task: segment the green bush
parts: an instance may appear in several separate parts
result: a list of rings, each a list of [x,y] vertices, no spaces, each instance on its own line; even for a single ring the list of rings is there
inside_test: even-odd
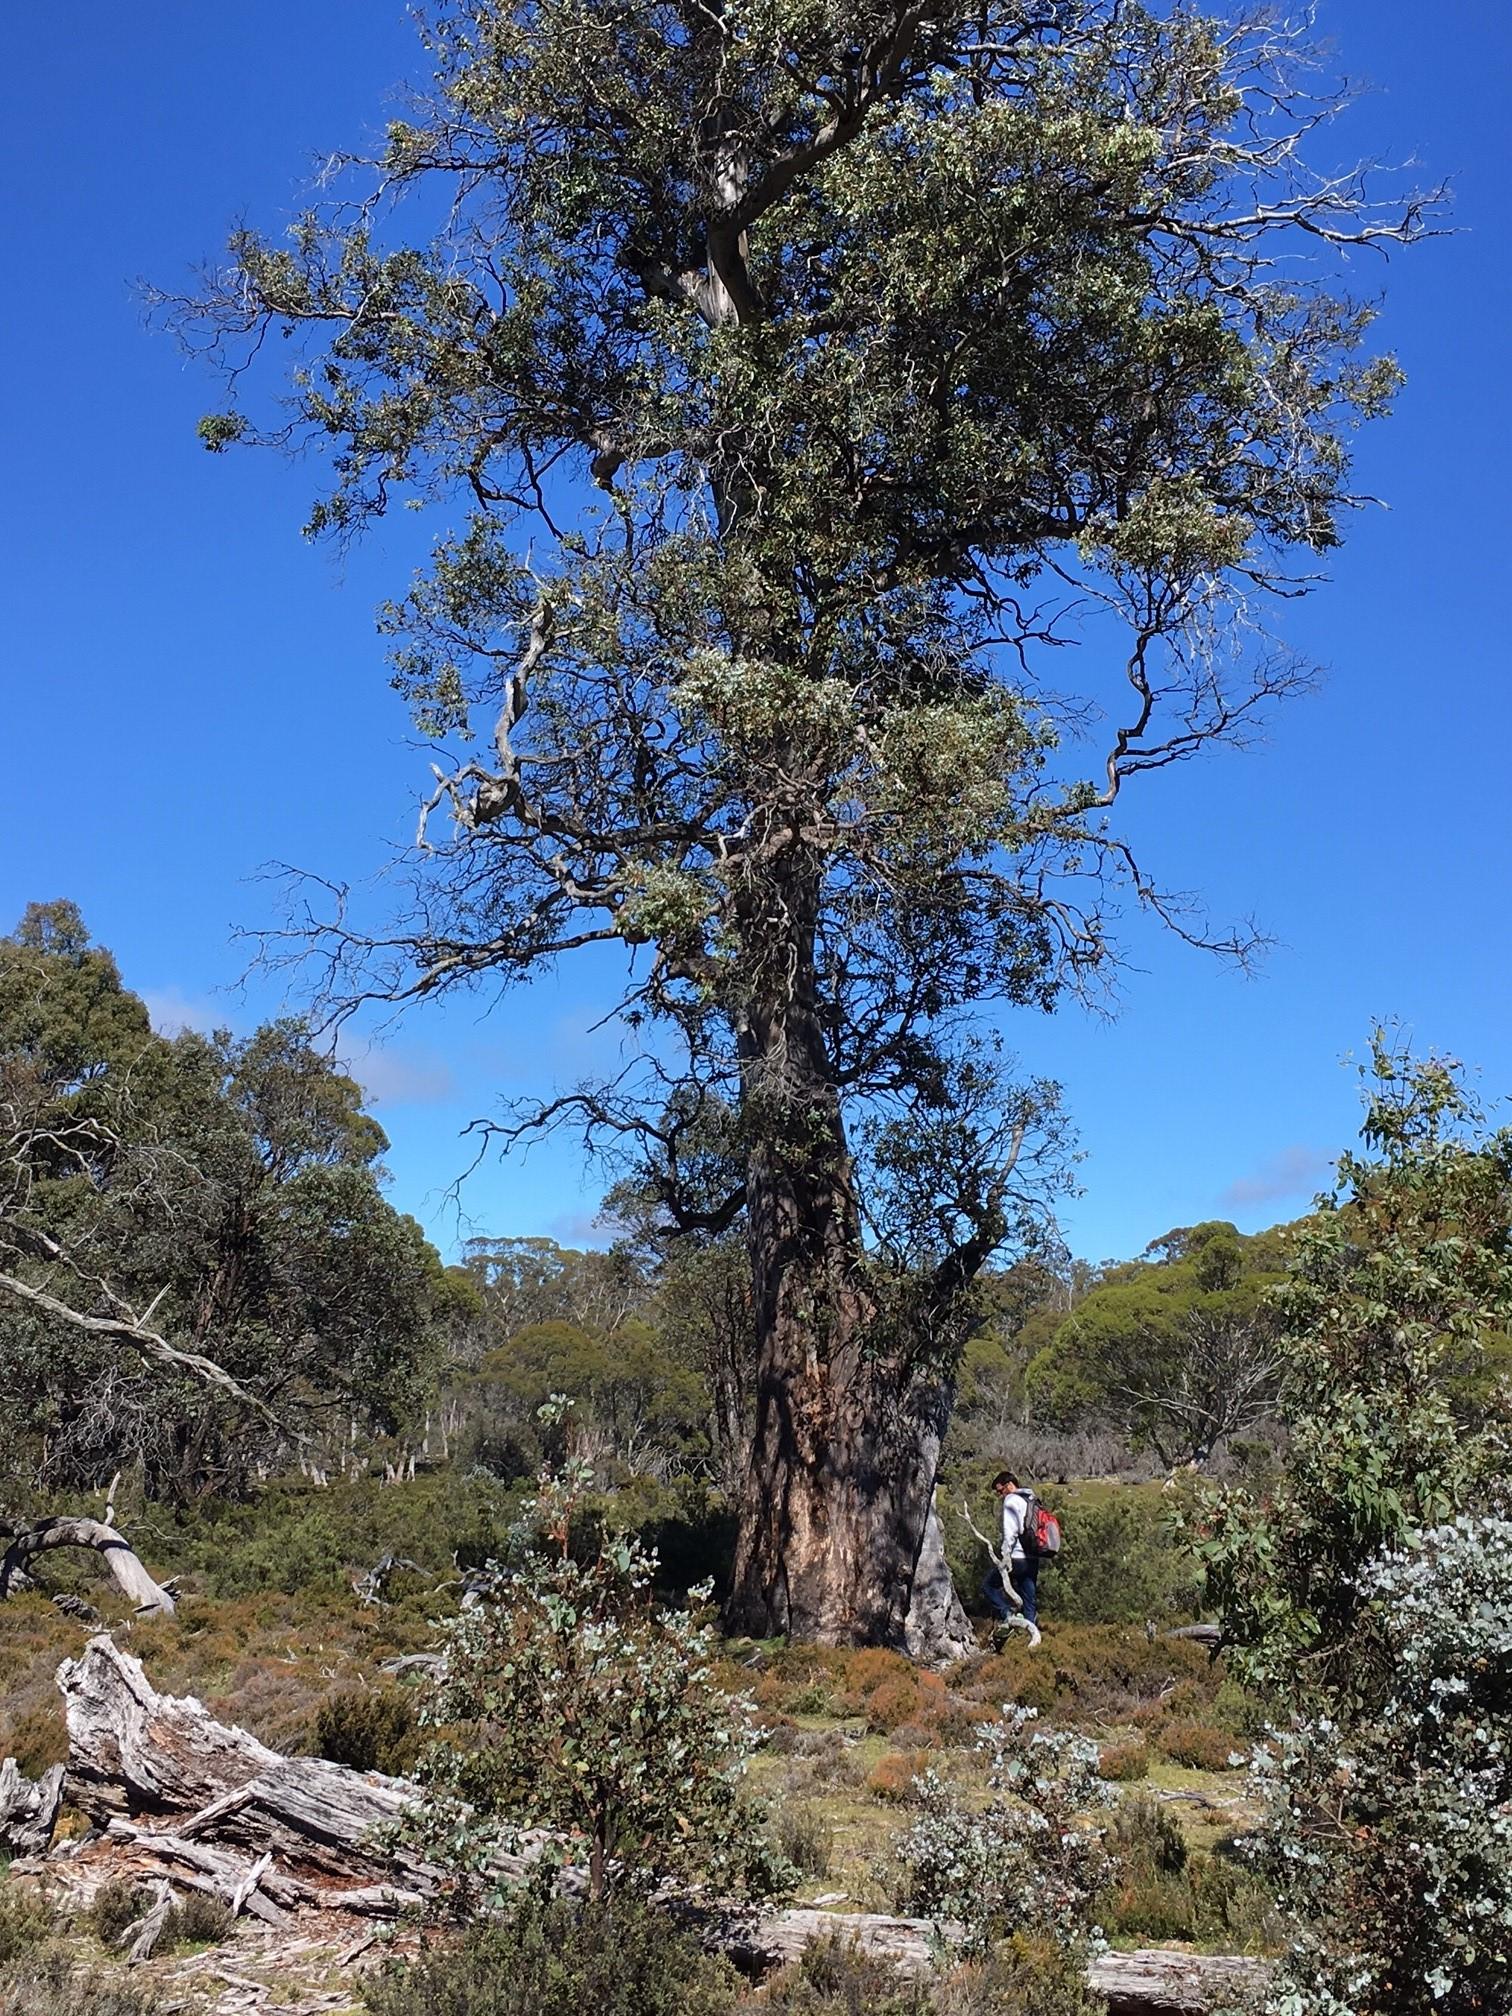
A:
[[[413,1767],[419,1747],[418,1720],[411,1700],[396,1687],[361,1691],[349,1690],[331,1695],[316,1711],[313,1735],[318,1756],[359,1771],[378,1771],[400,1776]]]
[[[892,1961],[863,1952],[853,1940],[838,1932],[811,1942],[799,1958],[777,1976],[762,1998],[771,2016],[930,2016],[932,2000],[924,1981],[904,1975]]]
[[[639,1904],[617,1901],[575,1907],[567,1903],[525,1900],[505,1919],[482,1927],[410,1964],[395,1964],[361,1984],[362,1999],[373,2016],[585,2016],[726,2016],[734,2009],[740,1983],[727,1963],[709,1956],[665,1916]]]
[[[746,1785],[746,1765],[761,1741],[750,1701],[720,1685],[721,1649],[712,1619],[702,1610],[660,1604],[651,1597],[656,1561],[632,1536],[607,1534],[581,1559],[574,1543],[591,1469],[575,1455],[540,1479],[538,1495],[524,1509],[513,1564],[490,1573],[477,1604],[442,1623],[442,1661],[422,1682],[423,1718],[447,1734],[424,1752],[422,1771],[430,1796],[407,1813],[406,1827],[417,1844],[461,1871],[478,1871],[525,1826],[543,1829],[542,1864],[586,1855],[590,1897],[670,1880],[712,1883],[725,1893],[766,1894],[790,1886],[794,1872],[775,1859],[764,1816]]]
[[[1063,1514],[1063,1551],[1040,1578],[1040,1604],[1045,1617],[1079,1623],[1142,1623],[1148,1619],[1164,1621],[1195,1614],[1197,1571],[1170,1528],[1165,1503],[1155,1494],[1130,1487],[1105,1500],[1088,1500],[1071,1493]]]
[[[232,1934],[235,1922],[228,1906],[219,1900],[201,1892],[191,1891],[174,1907],[165,1930],[167,1943],[172,1946],[191,1945],[220,1945]]]
[[[1184,1720],[1171,1723],[1161,1732],[1158,1740],[1162,1752],[1175,1763],[1197,1770],[1217,1772],[1233,1768],[1232,1760],[1236,1753],[1235,1741],[1227,1730],[1216,1728],[1206,1722]]]
[[[172,1905],[154,1952],[161,1956],[184,1944],[217,1945],[229,1936],[234,1923],[229,1908],[215,1899],[193,1890]],[[96,1938],[107,1951],[117,1952],[127,1929],[151,1908],[154,1894],[146,1887],[115,1879],[100,1888],[90,1906],[86,1917]]]
[[[1142,1740],[1102,1746],[1098,1767],[1099,1776],[1109,1782],[1131,1782],[1147,1777],[1151,1761],[1148,1747]]]
[[[57,1920],[52,1909],[42,1897],[0,1876],[0,1967],[6,1966],[21,1956],[34,1952],[52,1938],[57,1928]]]
[[[92,1931],[103,1947],[112,1951],[117,1947],[124,1932],[150,1908],[151,1897],[144,1887],[121,1879],[113,1879],[102,1886],[93,1899],[86,1914]]]
[[[1190,1851],[1177,1823],[1163,1806],[1143,1793],[1126,1801],[1108,1832],[1108,1845],[1114,1859],[1115,1877],[1100,1907],[1105,1928],[1118,1937],[1148,1941],[1178,1940],[1234,1950],[1275,1950],[1282,1936],[1274,1901],[1265,1885],[1230,1854]]]
[[[50,1944],[0,1967],[0,2016],[154,2016],[164,2007],[150,1989],[73,1964],[61,1948]]]
[[[956,1969],[934,1990],[933,2007],[938,2016],[1079,2016],[1104,2016],[1105,2003],[1088,1988],[1083,1961],[1050,1941],[1018,1933],[1003,1941],[982,1961]]]
[[[802,1877],[823,1878],[829,1873],[833,1844],[832,1830],[822,1810],[814,1805],[788,1802],[777,1809],[776,1836],[778,1852]]]

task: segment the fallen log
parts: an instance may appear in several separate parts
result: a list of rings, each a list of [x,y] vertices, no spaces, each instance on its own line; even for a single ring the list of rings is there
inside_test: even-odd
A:
[[[77,1890],[120,1874],[201,1889],[275,1926],[304,1909],[386,1917],[433,1900],[446,1880],[443,1871],[394,1838],[394,1826],[420,1794],[411,1782],[319,1760],[281,1756],[241,1729],[218,1723],[197,1700],[156,1694],[138,1661],[102,1635],[59,1671],[70,1735],[69,1795],[102,1830],[101,1837],[71,1855],[66,1866]],[[758,1975],[798,1956],[814,1938],[837,1934],[909,1970],[933,1966],[941,1942],[929,1921],[865,1913],[842,1915],[814,1908],[761,1912],[670,1901],[670,1906],[703,1938]],[[1264,1974],[1257,1962],[1164,1952],[1106,1954],[1092,1965],[1092,1986],[1108,1999],[1110,2016],[1200,2016]],[[525,1876],[533,1858],[528,1841],[521,1855],[499,1858],[498,1873],[506,1879]]]
[[[234,1905],[245,1883],[244,1908],[270,1920],[300,1908],[335,1909],[389,1916],[435,1898],[445,1873],[395,1837],[396,1827],[418,1795],[414,1783],[313,1758],[283,1757],[240,1728],[218,1722],[197,1699],[157,1694],[139,1662],[102,1634],[58,1670],[69,1735],[68,1796],[125,1856],[133,1874],[169,1873]],[[499,1857],[499,1874],[508,1881],[523,1876],[532,1858],[528,1846],[522,1855]],[[248,1879],[259,1861],[265,1869],[255,1885]]]
[[[44,1518],[20,1527],[8,1519],[0,1529],[0,1536],[9,1542],[0,1561],[0,1601],[28,1583],[27,1567],[40,1554],[60,1548],[84,1548],[98,1553],[110,1574],[142,1615],[173,1615],[176,1605],[170,1589],[155,1580],[125,1538],[111,1526],[92,1518]]]
[[[816,1908],[792,1908],[772,1913],[683,1914],[710,1944],[720,1947],[744,1972],[760,1974],[797,1959],[813,1941],[836,1935],[912,1974],[936,1966],[942,1943],[933,1921],[868,1913],[839,1914]],[[1089,1966],[1089,1985],[1108,2001],[1108,2016],[1193,2016],[1224,2007],[1265,1977],[1265,1964],[1245,1957],[1200,1955],[1160,1950],[1102,1953]]]
[[[63,1798],[65,1767],[56,1764],[35,1781],[24,1777],[13,1757],[0,1761],[0,1855],[11,1858],[41,1855],[47,1853]]]

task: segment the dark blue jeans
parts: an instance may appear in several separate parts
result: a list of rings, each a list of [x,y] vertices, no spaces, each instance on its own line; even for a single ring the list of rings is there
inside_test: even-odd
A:
[[[1028,1623],[1037,1623],[1037,1562],[1025,1559],[1012,1562],[1010,1571],[1013,1588],[1020,1598],[1022,1609],[1020,1613]],[[1004,1592],[999,1571],[992,1567],[982,1585],[982,1592],[998,1619],[1007,1620],[1016,1613]]]

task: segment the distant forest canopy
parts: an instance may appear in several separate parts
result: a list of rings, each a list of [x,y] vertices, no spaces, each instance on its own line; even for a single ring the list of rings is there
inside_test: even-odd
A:
[[[738,1231],[659,1242],[632,1189],[610,1193],[617,1237],[607,1251],[576,1251],[539,1237],[474,1238],[451,1267],[383,1194],[385,1137],[355,1082],[290,1018],[249,1034],[153,1033],[146,1007],[70,902],[34,904],[0,947],[0,1105],[5,1143],[0,1209],[0,1400],[12,1425],[0,1481],[7,1495],[33,1499],[97,1492],[120,1470],[150,1499],[181,1506],[248,1495],[275,1477],[407,1479],[428,1468],[521,1481],[549,1454],[536,1413],[552,1393],[574,1399],[574,1437],[607,1489],[688,1481],[731,1503],[748,1454],[755,1353],[748,1268]],[[1273,1431],[1277,1356],[1266,1292],[1286,1267],[1288,1228],[1248,1237],[1220,1221],[1168,1232],[1134,1262],[1026,1262],[987,1278],[983,1319],[964,1352],[949,1451],[952,1472],[1008,1457],[1047,1475],[1205,1464]]]

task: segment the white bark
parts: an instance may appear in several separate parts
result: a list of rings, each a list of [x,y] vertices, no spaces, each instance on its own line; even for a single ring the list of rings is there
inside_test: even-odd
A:
[[[16,1858],[46,1854],[63,1798],[65,1766],[54,1765],[35,1781],[24,1777],[13,1757],[0,1761],[0,1855]]]
[[[48,1518],[6,1533],[9,1543],[0,1562],[0,1602],[26,1581],[27,1565],[40,1553],[66,1547],[86,1548],[97,1552],[115,1581],[142,1614],[173,1615],[176,1607],[170,1590],[156,1582],[123,1535],[106,1523],[86,1518]]]
[[[971,1656],[978,1648],[954,1585],[946,1558],[943,1531],[936,1504],[932,1498],[913,1583],[905,1629],[908,1655],[920,1663],[937,1669]]]

